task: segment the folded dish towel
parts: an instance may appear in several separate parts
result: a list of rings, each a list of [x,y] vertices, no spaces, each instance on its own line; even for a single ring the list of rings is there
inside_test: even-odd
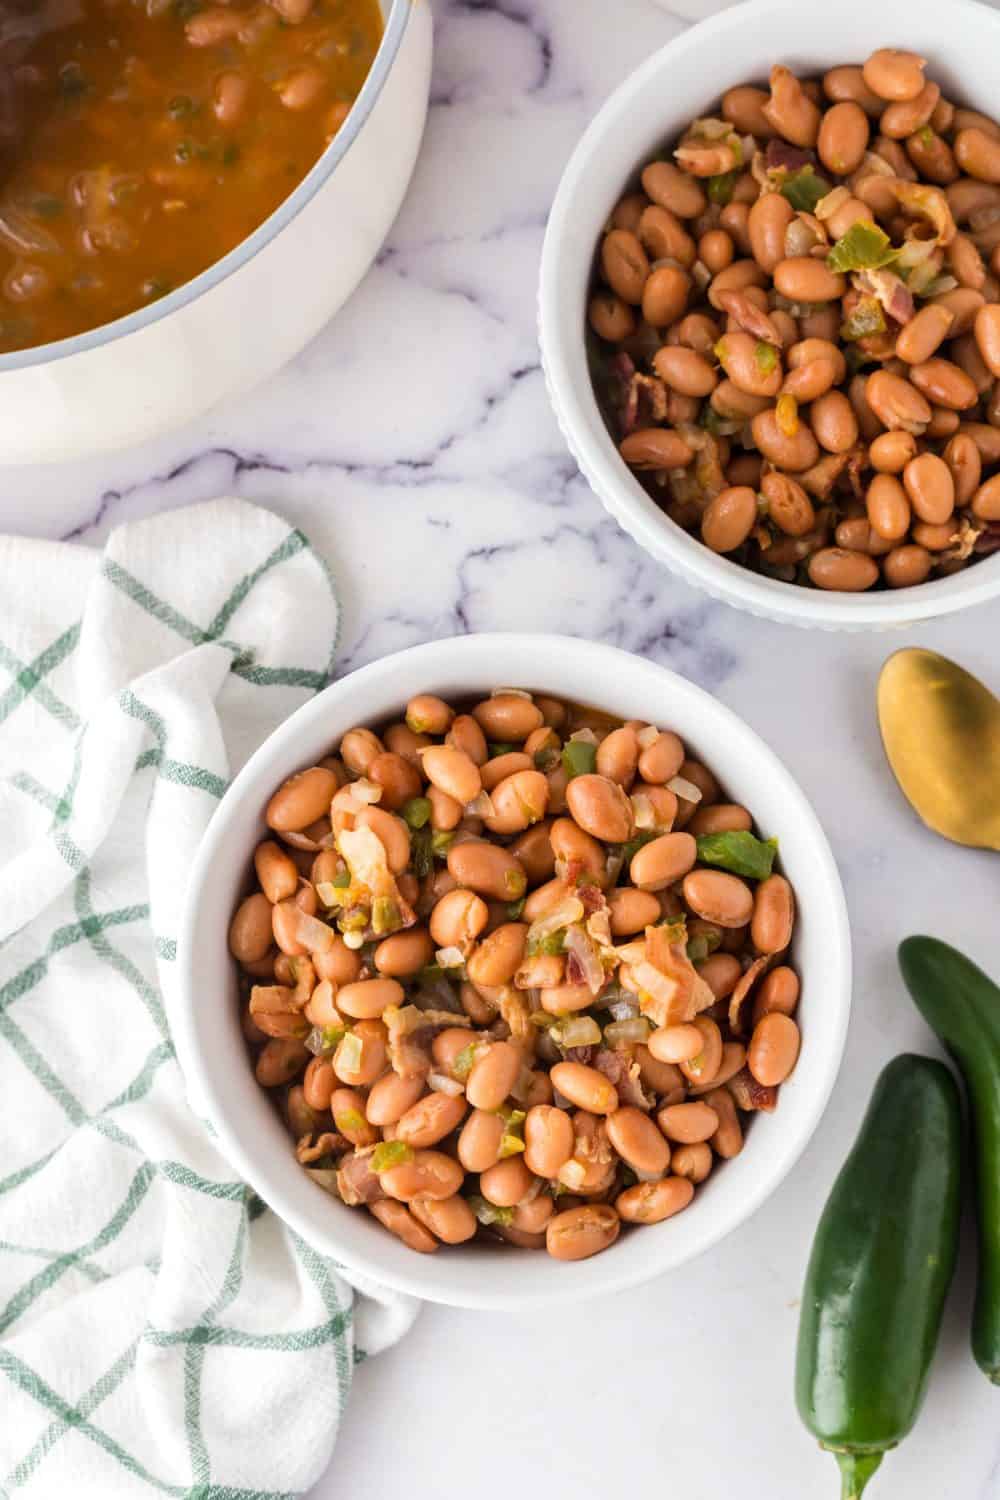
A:
[[[399,1338],[416,1316],[415,1302],[347,1279],[275,1218],[229,1168],[187,1103],[170,1036],[178,917],[193,851],[229,779],[268,731],[329,679],[337,636],[338,606],[330,575],[303,535],[270,513],[234,500],[220,501],[122,527],[101,553],[63,544],[0,538],[0,1446],[0,1495],[95,1500],[162,1494],[199,1500],[268,1500],[299,1494],[318,1477],[329,1457],[356,1363]]]

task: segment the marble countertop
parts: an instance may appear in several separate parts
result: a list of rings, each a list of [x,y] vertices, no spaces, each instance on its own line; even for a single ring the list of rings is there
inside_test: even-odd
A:
[[[876,671],[892,647],[914,641],[952,654],[996,686],[1000,604],[890,637],[806,633],[758,621],[700,596],[653,563],[609,519],[568,458],[546,400],[535,337],[535,286],[546,213],[565,159],[601,100],[634,66],[686,23],[639,0],[434,0],[437,30],[433,100],[423,152],[407,202],[378,263],[342,314],[287,370],[251,395],[146,448],[73,466],[0,471],[0,528],[96,544],[120,521],[228,492],[269,505],[302,527],[326,553],[339,580],[346,613],[341,670],[435,635],[518,626],[606,639],[675,668],[716,693],[769,740],[811,796],[836,851],[850,903],[856,954],[855,1012],[841,1077],[819,1133],[779,1193],[741,1231],[690,1267],[610,1300],[538,1314],[501,1316],[428,1307],[404,1344],[361,1369],[332,1466],[315,1499],[381,1500],[473,1491],[479,1500],[522,1494],[564,1500],[653,1492],[702,1500],[836,1494],[835,1468],[799,1427],[790,1391],[798,1296],[812,1231],[832,1179],[854,1135],[876,1074],[897,1050],[935,1045],[904,993],[893,962],[896,942],[909,931],[935,931],[995,968],[996,867],[989,855],[957,850],[928,836],[902,805],[882,760],[872,711]],[[1000,1500],[999,1399],[973,1365],[966,1343],[973,1273],[968,1232],[921,1422],[871,1486],[879,1500]]]

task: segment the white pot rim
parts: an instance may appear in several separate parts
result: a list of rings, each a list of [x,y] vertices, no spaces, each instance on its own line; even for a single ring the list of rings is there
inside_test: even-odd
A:
[[[336,169],[356,139],[376,103],[403,40],[415,0],[388,0],[389,10],[380,44],[366,79],[341,129],[295,188],[260,225],[228,253],[167,295],[126,315],[67,338],[0,355],[0,376],[34,366],[51,364],[100,347],[144,329],[193,302],[240,269],[278,235],[298,216]]]
[[[708,76],[701,107],[707,108],[724,88],[747,80],[746,52],[763,25],[777,22],[787,39],[782,55],[802,62],[810,58],[810,36],[818,27],[814,10],[796,0],[747,0],[686,30],[649,58],[615,90],[585,130],[563,173],[547,223],[539,283],[539,336],[545,380],[560,429],[585,478],[622,528],[659,562],[714,597],[767,619],[809,627],[856,630],[912,624],[978,605],[1000,594],[1000,554],[984,559],[962,573],[907,589],[855,595],[834,594],[766,578],[714,553],[667,518],[624,465],[606,429],[588,376],[585,339],[585,294],[576,271],[584,255],[591,265],[598,235],[584,245],[581,215],[595,210],[588,184],[601,176],[616,142],[646,134],[650,99],[671,100],[670,76],[697,79]],[[843,0],[835,9],[840,38],[864,35],[866,49],[893,35],[914,41],[902,19],[933,14],[940,29],[940,7],[929,0],[885,0],[874,12],[868,0]],[[951,0],[949,33],[980,30],[987,55],[1000,49],[1000,14],[973,0]],[[660,137],[667,139],[684,121],[672,122],[665,103]],[[615,200],[595,205],[603,217]],[[625,185],[621,180],[611,190],[615,196]],[[642,163],[637,148],[632,171]],[[815,66],[833,65],[824,57]]]
[[[316,1249],[391,1288],[451,1305],[506,1309],[575,1300],[636,1285],[699,1255],[738,1226],[774,1192],[813,1135],[833,1088],[845,1044],[850,1007],[851,952],[846,905],[835,862],[814,811],[783,763],[740,718],[702,689],[666,669],[611,647],[564,636],[509,633],[454,637],[411,648],[357,670],[297,710],[251,757],[219,804],[192,868],[178,946],[177,1003],[170,1015],[175,1041],[196,1110],[208,1116],[223,1152],[264,1201]],[[233,967],[226,948],[226,930],[254,845],[265,832],[260,810],[280,780],[325,752],[348,727],[397,713],[413,692],[423,690],[470,694],[517,683],[598,703],[616,712],[648,704],[649,716],[674,725],[717,769],[726,787],[782,834],[783,861],[800,899],[800,921],[795,944],[804,969],[802,1058],[774,1115],[755,1118],[744,1152],[706,1183],[685,1215],[629,1234],[603,1255],[573,1265],[489,1247],[455,1247],[424,1257],[407,1250],[368,1216],[331,1201],[297,1168],[284,1126],[253,1078],[238,1022]]]

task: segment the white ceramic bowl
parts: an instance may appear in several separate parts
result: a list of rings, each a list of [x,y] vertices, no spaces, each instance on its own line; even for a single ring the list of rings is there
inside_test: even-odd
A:
[[[177,1047],[197,1109],[206,1111],[233,1166],[272,1208],[318,1250],[401,1290],[443,1303],[496,1308],[569,1300],[624,1288],[681,1265],[729,1233],[768,1198],[797,1159],[819,1121],[835,1080],[843,1050],[850,1006],[850,944],[843,890],[826,839],[803,793],[777,758],[745,724],[701,689],[663,669],[613,648],[559,636],[500,634],[446,639],[399,653],[353,673],[302,707],[264,743],[235,779],[209,826],[192,873],[179,950],[180,1012],[174,1018]],[[239,1026],[235,972],[225,944],[230,915],[244,887],[252,849],[266,832],[261,813],[271,793],[289,774],[326,754],[349,727],[393,719],[417,689],[451,698],[478,694],[510,683],[594,704],[624,718],[639,717],[672,726],[718,775],[728,793],[751,808],[764,832],[780,835],[782,862],[799,898],[793,959],[804,978],[801,1011],[804,1039],[800,1062],[782,1091],[776,1114],[755,1117],[743,1153],[714,1173],[682,1216],[623,1235],[612,1249],[584,1263],[563,1264],[545,1255],[479,1245],[446,1249],[425,1257],[408,1250],[365,1213],[339,1205],[298,1168],[284,1124],[254,1078]]]
[[[952,0],[943,10],[939,0],[840,0],[823,6],[794,0],[752,0],[705,21],[666,45],[626,80],[593,119],[566,168],[547,225],[540,280],[540,342],[548,388],[562,432],[585,477],[621,526],[655,558],[711,595],[763,617],[804,626],[847,629],[897,626],[964,609],[1000,594],[1000,555],[982,560],[959,574],[909,589],[857,595],[834,594],[768,579],[714,553],[667,518],[621,461],[598,408],[589,377],[585,345],[585,310],[595,251],[610,210],[641,167],[676,137],[691,119],[709,112],[726,88],[745,81],[766,82],[770,66],[779,60],[803,75],[821,73],[835,63],[859,60],[882,44],[912,48],[930,59],[929,71],[950,98],[995,114],[996,58],[1000,49],[1000,14],[970,0]]]
[[[208,269],[154,304],[76,337],[0,356],[0,464],[66,460],[135,443],[200,415],[222,399],[249,388],[282,365],[314,336],[349,296],[374,259],[398,211],[411,176],[424,127],[429,92],[432,25],[429,0],[382,0],[385,34],[369,74],[345,124],[305,178],[254,233]]]

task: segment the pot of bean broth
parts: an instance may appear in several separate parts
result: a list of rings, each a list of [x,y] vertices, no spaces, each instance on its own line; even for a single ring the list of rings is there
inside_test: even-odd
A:
[[[16,0],[0,27],[0,429],[0,462],[65,459],[138,441],[201,413],[222,398],[254,384],[294,354],[344,302],[376,255],[408,185],[422,133],[429,87],[432,19],[423,0],[236,0],[231,6],[197,0]]]

